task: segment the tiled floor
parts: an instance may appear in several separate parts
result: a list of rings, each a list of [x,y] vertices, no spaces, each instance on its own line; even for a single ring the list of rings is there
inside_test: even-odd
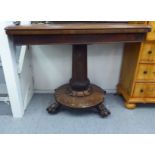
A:
[[[45,110],[48,105],[53,98],[50,94],[37,94],[33,96],[33,97],[27,109],[23,118],[19,119],[15,119],[11,116],[11,112],[9,106],[0,102],[0,133],[155,133],[155,105],[140,105],[134,110],[128,110],[123,107],[123,99],[119,96],[109,94],[106,96],[105,103],[112,114],[108,117],[103,119],[104,118],[99,117],[98,113],[94,110],[86,110],[82,111],[76,110],[71,111],[71,110],[63,108],[58,114],[54,115],[49,115]]]

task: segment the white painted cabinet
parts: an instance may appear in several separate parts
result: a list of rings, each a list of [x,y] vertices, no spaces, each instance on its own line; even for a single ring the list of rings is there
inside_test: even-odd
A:
[[[13,24],[10,22],[1,22],[0,25],[0,42],[2,46],[0,48],[0,52],[1,60],[4,72],[5,79],[9,97],[12,113],[14,117],[22,117],[24,113],[24,111],[30,100],[33,94],[33,82],[31,68],[30,57],[30,53],[27,47],[23,47],[19,48],[21,52],[17,52],[17,48],[14,45],[11,39],[12,38],[7,38],[7,36],[5,33],[4,28],[8,25]]]

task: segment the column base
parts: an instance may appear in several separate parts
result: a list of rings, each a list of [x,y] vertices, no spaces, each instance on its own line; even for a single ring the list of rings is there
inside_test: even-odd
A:
[[[54,108],[54,112],[55,114],[55,110],[60,108],[56,108],[59,107],[61,105],[72,108],[77,109],[89,108],[92,107],[97,108],[98,111],[101,116],[104,117],[108,116],[110,113],[105,107],[102,103],[104,102],[105,92],[104,90],[99,87],[95,85],[91,84],[90,85],[89,89],[86,91],[82,91],[75,93],[75,91],[72,91],[70,85],[68,84],[61,86],[55,90],[55,99],[58,104],[55,104],[53,106],[49,106],[49,108],[47,108],[48,112],[51,114],[53,110]],[[56,105],[60,105],[58,106]],[[51,108],[52,110],[50,110]]]

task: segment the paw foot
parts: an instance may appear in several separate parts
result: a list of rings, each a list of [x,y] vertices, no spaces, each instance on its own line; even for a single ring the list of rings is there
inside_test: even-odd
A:
[[[106,117],[111,114],[109,110],[102,104],[101,104],[97,106],[97,109],[101,117]]]
[[[52,104],[46,109],[49,114],[54,114],[58,112],[60,108],[60,104],[58,103],[54,103]]]

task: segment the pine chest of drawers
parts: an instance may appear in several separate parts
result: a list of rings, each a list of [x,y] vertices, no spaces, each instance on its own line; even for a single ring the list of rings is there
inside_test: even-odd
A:
[[[119,83],[117,89],[118,87],[118,93],[122,95],[124,97],[125,101],[125,106],[129,109],[133,109],[136,107],[137,103],[155,103],[155,21],[151,21],[149,22],[132,22],[130,23],[141,24],[146,24],[151,26],[152,28],[151,32],[147,33],[146,40],[142,43],[128,43],[124,45],[124,52],[122,65]]]

